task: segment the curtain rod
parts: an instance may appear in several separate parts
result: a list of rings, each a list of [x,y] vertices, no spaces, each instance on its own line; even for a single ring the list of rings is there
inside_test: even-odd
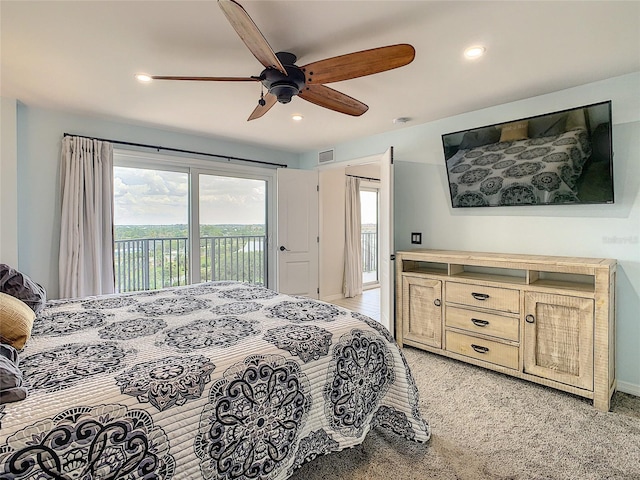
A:
[[[360,176],[356,175],[348,174],[346,174],[344,175],[348,176],[365,180],[380,182],[380,179],[376,178]]]
[[[182,149],[145,144],[129,142],[79,135],[64,133],[64,137],[72,136],[94,140],[109,142],[115,144],[131,146],[154,149],[159,151],[162,150],[174,152],[191,154],[214,157],[223,159],[254,163],[284,168],[288,168],[286,164],[281,164],[255,160],[238,157],[201,152]]]

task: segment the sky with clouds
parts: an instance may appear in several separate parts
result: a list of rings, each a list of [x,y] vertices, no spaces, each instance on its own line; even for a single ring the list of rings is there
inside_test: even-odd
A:
[[[124,167],[114,167],[114,216],[116,225],[167,225],[188,223],[188,173]],[[266,217],[265,197],[266,193],[266,181],[209,175],[200,175],[200,214],[201,224],[264,224]],[[366,194],[361,197],[363,207],[362,222],[366,224],[376,223],[376,195]]]
[[[123,167],[114,167],[114,216],[116,225],[167,225],[188,223],[188,177],[186,173]],[[200,175],[200,216],[202,224],[265,224],[265,182],[261,180],[245,179],[208,175]]]

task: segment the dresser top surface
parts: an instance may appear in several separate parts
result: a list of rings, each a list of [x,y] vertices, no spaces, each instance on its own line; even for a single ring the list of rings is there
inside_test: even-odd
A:
[[[405,257],[415,257],[410,259],[439,262],[479,264],[488,263],[486,264],[506,263],[508,264],[521,263],[547,265],[551,264],[558,265],[577,265],[597,267],[607,267],[616,265],[616,259],[597,258],[543,255],[513,254],[451,250],[419,249],[397,251],[396,254]]]

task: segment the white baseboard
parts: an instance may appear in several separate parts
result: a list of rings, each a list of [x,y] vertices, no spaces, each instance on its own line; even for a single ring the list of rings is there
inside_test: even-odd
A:
[[[640,397],[640,385],[638,385],[626,382],[622,382],[618,380],[617,383],[617,390],[621,392],[633,395]]]
[[[322,301],[329,302],[336,300],[343,299],[345,298],[343,294],[335,294],[331,295],[324,297],[321,298]]]

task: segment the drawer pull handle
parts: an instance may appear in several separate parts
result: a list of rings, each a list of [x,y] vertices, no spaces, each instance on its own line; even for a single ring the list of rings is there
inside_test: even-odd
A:
[[[479,327],[486,327],[488,324],[489,326],[489,321],[473,318],[471,318],[471,322],[475,325]]]
[[[436,307],[440,307],[441,305],[441,301],[440,299],[436,299],[434,300],[434,304]]]
[[[483,301],[489,299],[490,296],[487,294],[472,292],[471,294],[475,300]]]
[[[471,344],[472,349],[478,353],[484,354],[489,352],[489,348],[487,347],[482,346],[474,344]]]
[[[528,323],[533,324],[535,321],[535,319],[533,315],[529,314],[527,316],[526,314],[525,321]]]

